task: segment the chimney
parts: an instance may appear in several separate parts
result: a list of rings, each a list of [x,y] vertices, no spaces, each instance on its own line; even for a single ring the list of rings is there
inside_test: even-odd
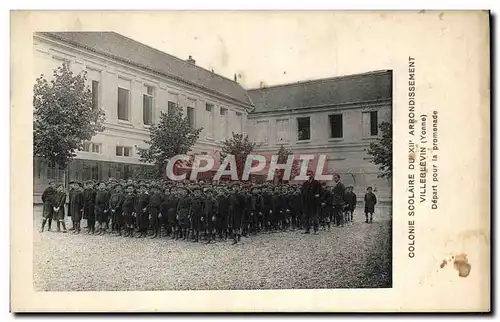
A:
[[[189,57],[186,61],[189,63],[194,65],[196,62],[192,57],[190,54]]]
[[[235,72],[234,77],[234,82],[237,82],[237,75]]]

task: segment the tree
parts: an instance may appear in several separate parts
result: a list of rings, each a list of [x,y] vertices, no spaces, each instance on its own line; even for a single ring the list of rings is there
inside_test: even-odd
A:
[[[221,160],[223,160],[229,155],[234,155],[235,157],[238,178],[242,178],[245,163],[247,158],[254,150],[256,146],[256,143],[249,141],[248,135],[244,135],[241,133],[233,133],[231,138],[225,139],[222,143],[222,149],[220,153]]]
[[[99,132],[104,131],[105,112],[97,107],[93,107],[92,92],[86,84],[87,77],[85,71],[76,75],[70,70],[69,62],[65,62],[60,66],[56,68],[53,73],[54,78],[50,81],[42,74],[36,80],[33,97],[34,115],[33,149],[34,155],[47,161],[51,167],[58,167],[65,171],[70,162],[76,155],[76,151],[83,149],[83,141],[88,141]]]
[[[162,178],[165,174],[166,166],[170,158],[179,155],[188,153],[197,141],[202,128],[193,128],[190,124],[188,117],[184,117],[181,109],[178,105],[174,110],[169,113],[161,112],[159,123],[151,125],[149,130],[150,134],[150,139],[145,141],[149,146],[147,149],[139,148],[140,160],[144,162],[153,163],[157,166],[158,173]]]
[[[279,150],[278,153],[278,164],[286,164],[289,156],[294,154],[291,150],[286,148],[282,145],[281,145]],[[300,160],[298,159],[294,159],[290,175],[290,179],[292,179],[296,177],[300,172]],[[276,171],[276,175],[278,182],[282,182],[285,170],[283,169],[277,169]]]
[[[374,158],[371,162],[378,166],[381,173],[377,176],[388,179],[392,179],[392,151],[393,147],[392,136],[392,124],[389,122],[382,122],[379,126],[381,135],[376,141],[371,143],[367,151],[368,155],[372,156]]]

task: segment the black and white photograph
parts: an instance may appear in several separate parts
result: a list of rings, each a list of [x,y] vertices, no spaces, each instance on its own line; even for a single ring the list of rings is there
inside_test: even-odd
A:
[[[431,10],[397,11],[276,10],[194,11],[187,10],[71,11],[19,11],[11,13],[10,200],[11,308],[12,312],[357,312],[490,312],[491,278],[490,149],[490,12]]]
[[[162,33],[156,33],[157,42],[110,30],[106,31],[41,31],[33,33],[33,117],[34,286],[37,291],[258,290],[274,289],[391,288],[392,283],[392,70],[384,69],[384,64],[373,59],[370,69],[348,74],[340,73],[334,64],[344,64],[338,54],[318,77],[317,72],[309,72],[301,56],[325,56],[320,53],[276,40],[275,46],[262,47],[251,56],[261,56],[262,74],[256,74],[242,65],[230,73],[233,43],[226,44],[223,39],[224,30],[198,38],[195,32],[189,36],[196,45],[163,45]],[[296,68],[281,64],[278,56],[283,51],[297,56]],[[356,43],[346,43],[344,51],[355,50]],[[267,82],[278,71],[279,81]],[[242,37],[259,38],[250,32]]]

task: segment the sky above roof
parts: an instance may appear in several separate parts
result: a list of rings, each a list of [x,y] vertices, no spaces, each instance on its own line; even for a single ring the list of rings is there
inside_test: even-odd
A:
[[[113,31],[180,58],[186,59],[190,54],[196,60],[196,64],[231,79],[237,74],[239,83],[246,88],[257,88],[262,84],[273,85],[392,68],[392,48],[375,35],[387,33],[393,21],[382,14],[364,13],[304,12],[158,12],[156,13],[135,13],[129,17],[120,15],[128,23],[110,25],[108,30]]]

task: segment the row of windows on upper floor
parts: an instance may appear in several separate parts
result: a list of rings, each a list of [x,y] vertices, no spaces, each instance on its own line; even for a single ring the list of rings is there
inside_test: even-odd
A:
[[[145,90],[142,96],[142,107],[143,125],[152,125],[153,121],[154,95],[154,88],[144,84]],[[130,121],[130,90],[122,87],[117,87],[117,115],[119,120],[126,121]],[[205,106],[205,111],[207,115],[208,122],[206,123],[207,127],[207,135],[213,135],[214,127],[214,114],[216,110],[214,104],[206,103]],[[95,80],[91,80],[92,104],[93,108],[97,108],[99,105],[99,81]],[[197,126],[195,117],[196,115],[195,108],[191,106],[186,106],[186,113],[190,126],[194,127]],[[220,107],[219,112],[222,119],[228,124],[228,108]],[[167,103],[168,113],[172,113],[178,105],[178,102],[168,101]],[[240,127],[238,131],[242,130],[242,112],[236,112],[236,116],[240,121]],[[229,126],[225,125],[223,129],[227,130]]]
[[[378,111],[370,111],[368,112],[362,112],[362,125],[363,137],[372,137],[378,135],[378,128],[379,124]],[[342,139],[344,135],[343,114],[328,114],[329,134],[329,139]],[[311,124],[310,117],[298,117],[296,120],[296,141],[307,141],[311,139]],[[288,143],[290,138],[289,131],[289,119],[276,119],[276,143]],[[269,120],[262,120],[256,122],[255,136],[254,141],[264,144],[268,142],[269,124]]]

